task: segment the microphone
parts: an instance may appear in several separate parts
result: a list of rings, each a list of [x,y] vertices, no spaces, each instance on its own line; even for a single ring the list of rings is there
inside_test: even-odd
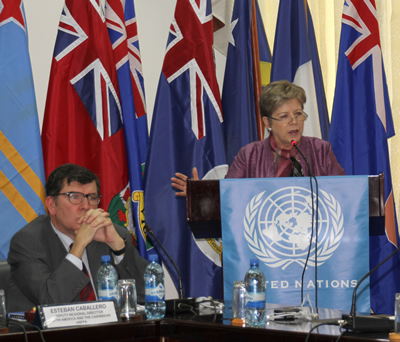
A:
[[[173,260],[167,252],[163,246],[157,238],[154,233],[152,229],[146,224],[145,225],[146,232],[150,233],[151,235],[164,252],[165,254],[173,265],[176,271],[177,271],[179,284],[179,297],[181,300],[184,296],[183,291],[182,280],[180,272],[177,266]]]
[[[313,173],[312,175],[311,173],[310,166],[308,160],[302,152],[297,145],[297,142],[295,140],[291,140],[292,147],[293,145],[301,155],[305,161],[307,165],[308,173],[308,174],[310,177],[314,177]]]
[[[312,227],[311,234],[310,243],[306,260],[301,277],[301,302],[303,302],[303,288],[304,276],[306,269],[311,250],[312,239],[314,230],[314,193],[312,183],[312,178],[315,178],[315,183],[317,187],[317,228],[315,231],[315,283],[317,283],[317,259],[318,237],[318,183],[316,178],[311,172],[310,165],[307,158],[299,148],[296,141],[292,139],[291,143],[301,155],[305,161],[307,165],[307,171],[310,178],[311,197],[312,209]],[[315,286],[315,306],[318,307],[318,290]]]
[[[303,171],[301,165],[294,156],[290,156],[290,160],[292,161],[293,169],[293,177],[302,177],[304,176]]]
[[[318,183],[316,178],[311,172],[310,166],[308,160],[299,148],[295,140],[291,140],[291,143],[297,150],[301,155],[307,164],[308,174],[310,178],[310,184],[312,204],[312,228],[310,241],[309,248],[305,264],[303,269],[301,283],[301,300],[303,303],[303,285],[305,272],[307,265],[311,249],[313,235],[314,229],[314,195],[312,183],[312,178],[314,178],[316,185],[316,225],[315,234],[316,238],[315,247],[315,284],[317,281],[317,259],[318,237],[318,204],[319,200],[318,187]],[[316,308],[318,305],[318,290],[315,286],[315,302]]]
[[[161,248],[170,261],[174,267],[177,273],[178,277],[179,287],[178,291],[179,299],[166,300],[166,312],[184,312],[189,311],[194,308],[195,301],[195,297],[184,298],[181,274],[176,264],[155,235],[152,229],[145,223],[145,229],[154,239]]]
[[[359,286],[362,282],[380,267],[400,250],[400,246],[398,248],[364,276],[360,280],[355,287],[353,293],[352,300],[352,304],[350,312],[350,315],[344,315],[341,317],[349,323],[343,326],[348,330],[359,331],[359,332],[370,331],[388,331],[394,329],[394,321],[382,316],[378,317],[372,316],[356,316],[356,293]]]

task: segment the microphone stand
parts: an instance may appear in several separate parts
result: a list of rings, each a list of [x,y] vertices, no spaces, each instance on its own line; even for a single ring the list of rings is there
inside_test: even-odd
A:
[[[379,319],[374,317],[366,316],[358,316],[358,319],[356,319],[356,296],[357,290],[361,283],[374,272],[399,251],[400,247],[399,247],[387,257],[375,267],[371,270],[363,277],[362,277],[355,287],[353,292],[351,309],[350,311],[350,315],[343,315],[343,319],[349,320],[349,324],[343,326],[347,329],[351,329],[355,331],[384,331],[393,329],[393,322],[388,319]]]
[[[318,249],[318,220],[319,202],[318,187],[318,183],[316,178],[311,172],[310,166],[308,160],[299,148],[296,141],[292,139],[291,143],[297,150],[301,155],[306,162],[308,174],[310,178],[311,199],[312,211],[312,228],[309,248],[305,264],[303,269],[301,287],[301,301],[303,304],[303,290],[304,276],[310,253],[311,249],[313,233],[314,223],[314,196],[312,182],[312,178],[314,178],[316,185],[316,226],[315,233],[316,237],[315,250],[315,307],[318,308],[318,299],[317,276],[317,263],[318,259],[317,255]]]
[[[307,166],[308,173],[310,177],[314,177],[315,176],[311,173],[310,166],[308,160],[299,148],[296,141],[295,140],[291,140],[292,147],[293,145],[301,155],[305,161]]]
[[[152,229],[145,223],[145,229],[154,239],[172,264],[177,272],[179,285],[178,293],[179,299],[166,300],[166,311],[174,313],[192,311],[194,307],[195,301],[195,297],[184,298],[183,288],[181,275],[179,270],[176,264],[160,242],[155,235]]]
[[[163,246],[157,238],[154,233],[152,229],[146,224],[145,225],[146,231],[155,239],[157,243],[161,248],[164,252],[165,254],[173,265],[178,275],[179,289],[178,294],[180,299],[184,298],[182,282],[182,280],[180,272],[177,266],[173,260],[167,252]]]

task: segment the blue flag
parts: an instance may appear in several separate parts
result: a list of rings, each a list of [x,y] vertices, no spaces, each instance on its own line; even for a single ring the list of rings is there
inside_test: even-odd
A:
[[[304,129],[304,135],[317,137],[327,140],[329,132],[329,122],[324,87],[312,19],[307,2],[294,0],[281,0],[280,2],[276,29],[271,74],[271,81],[275,81],[285,79],[293,83],[302,87],[306,92],[307,100],[303,110],[310,115]]]
[[[252,49],[251,24],[252,20],[257,20],[259,55],[261,74],[265,84],[269,83],[269,77],[271,66],[271,55],[259,10],[258,3],[256,0],[256,18],[252,18],[252,0],[235,1],[232,17],[231,27],[224,81],[222,99],[222,105],[224,116],[224,124],[227,160],[230,165],[240,148],[258,139],[256,116],[256,109],[258,102],[255,97],[254,84],[254,77],[253,54],[255,53]]]
[[[125,19],[125,24],[127,32],[128,49],[129,67],[130,65],[133,94],[135,105],[137,134],[139,146],[136,150],[141,164],[142,175],[143,177],[148,144],[148,133],[147,114],[144,87],[144,81],[139,42],[137,23],[134,2],[134,0],[126,0],[124,9]],[[137,188],[140,185],[136,185]]]
[[[385,226],[386,234],[370,236],[370,265],[371,269],[397,248],[398,244],[398,238],[392,189],[389,156],[387,139],[394,135],[394,131],[380,44],[379,29],[375,4],[375,0],[357,1],[345,2],[342,19],[342,27],[338,63],[337,79],[335,92],[330,135],[330,140],[334,152],[338,160],[348,175],[377,174],[384,172],[386,204],[385,209]],[[399,265],[398,253],[371,275],[371,306],[375,313],[393,314],[395,293],[400,292]]]
[[[175,192],[171,185],[171,178],[177,171],[189,175],[195,165],[198,169],[200,178],[214,176],[218,178],[218,172],[224,176],[227,170],[222,129],[222,117],[218,87],[215,72],[212,47],[213,39],[211,0],[192,1],[186,0],[177,0],[174,19],[170,28],[165,57],[158,87],[151,129],[145,172],[145,197],[146,221],[165,248],[175,261],[182,275],[185,296],[211,296],[215,298],[222,298],[222,282],[221,261],[222,243],[217,240],[195,240],[187,223],[186,200],[175,196]],[[177,273],[160,249],[155,246],[171,275],[173,280],[177,285]]]
[[[142,257],[147,257],[148,244],[144,230],[144,204],[142,171],[147,145],[147,121],[144,103],[143,81],[136,23],[133,0],[127,1],[124,9],[120,0],[108,0],[106,7],[106,20],[109,34],[113,48],[118,78],[124,125],[124,129],[130,185],[112,202],[116,206],[124,205],[114,212],[118,213],[112,220],[128,229],[136,236],[137,247]],[[138,110],[135,109],[138,102]]]
[[[0,260],[6,259],[8,254],[10,240],[17,231],[41,214],[46,214],[45,204],[44,175],[43,157],[37,109],[28,46],[28,40],[24,9],[21,1],[7,1],[0,8],[0,143],[0,195],[1,219]]]

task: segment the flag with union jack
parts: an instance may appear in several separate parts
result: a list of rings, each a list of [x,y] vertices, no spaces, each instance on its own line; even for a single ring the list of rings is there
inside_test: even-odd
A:
[[[138,249],[143,257],[147,258],[147,249],[152,247],[147,241],[144,229],[144,204],[142,171],[144,166],[147,143],[147,119],[146,115],[142,71],[134,6],[133,0],[122,1],[118,0],[108,0],[106,4],[106,22],[114,53],[119,85],[123,117],[130,186],[130,191],[126,191],[126,198],[122,198],[125,208],[121,208],[121,200],[112,201],[116,207],[111,211],[115,213],[113,220],[128,228],[135,236]]]
[[[139,40],[134,0],[121,0],[124,4],[125,25],[127,33],[129,65],[130,65],[132,83],[136,115],[136,122],[139,146],[137,152],[140,156],[140,161],[143,176],[147,152],[148,140],[148,128],[146,110],[146,105],[144,89],[144,82],[142,65],[139,44]]]
[[[28,47],[28,39],[24,8],[21,0],[0,1],[0,152],[0,205],[1,209],[0,218],[1,223],[0,230],[0,260],[6,259],[9,251],[10,240],[17,231],[41,214],[45,214],[44,168],[40,132],[34,87]]]
[[[221,105],[215,70],[212,47],[213,39],[213,28],[211,8],[211,0],[178,0],[176,4],[175,15],[170,28],[165,56],[158,88],[152,122],[145,173],[145,197],[146,221],[179,267],[186,296],[210,296],[221,299],[222,293],[221,256],[222,246],[220,240],[195,240],[187,223],[186,206],[185,198],[177,198],[171,184],[171,178],[177,171],[189,175],[195,165],[198,169],[200,178],[208,177],[222,178],[227,169],[224,148]],[[168,260],[163,258],[173,280],[177,285],[177,273]],[[163,256],[162,251],[158,250],[159,255]]]
[[[337,77],[330,133],[330,140],[334,152],[338,160],[348,175],[361,175],[366,174],[375,175],[383,172],[385,179],[385,233],[381,235],[370,235],[370,268],[374,267],[398,247],[398,238],[394,199],[392,188],[389,156],[387,139],[394,135],[394,130],[382,57],[376,7],[374,0],[346,0],[343,9],[341,38],[339,52]],[[370,284],[371,302],[372,310],[376,313],[393,314],[395,293],[400,292],[399,265],[399,258],[397,253],[371,275]]]
[[[312,20],[307,1],[280,0],[278,16],[276,28],[271,75],[271,81],[276,81],[286,79],[295,84],[300,86],[305,90],[307,98],[304,109],[310,115],[306,125],[304,127],[304,135],[318,137],[327,140],[329,133],[329,121],[323,81],[318,52]]]
[[[86,167],[97,174],[101,183],[102,200],[99,205],[107,211],[112,200],[128,197],[128,170],[125,147],[122,112],[116,71],[112,48],[105,23],[104,9],[99,0],[66,0],[61,15],[52,63],[43,125],[42,138],[46,176],[59,165],[66,163],[75,163]]]

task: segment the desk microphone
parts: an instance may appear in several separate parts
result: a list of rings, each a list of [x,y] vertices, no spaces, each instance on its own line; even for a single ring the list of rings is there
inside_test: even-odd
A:
[[[400,246],[398,248],[364,276],[360,280],[355,287],[353,292],[351,309],[350,311],[350,315],[344,315],[341,317],[349,323],[343,326],[348,330],[361,331],[388,331],[394,329],[394,322],[386,317],[364,316],[356,316],[356,293],[359,286],[362,282],[380,267],[400,250]]]
[[[314,230],[313,231],[314,225],[314,195],[312,182],[312,178],[314,178],[316,185],[316,225],[315,234],[316,238],[315,245],[315,306],[318,307],[318,289],[316,285],[317,283],[317,268],[318,262],[317,258],[318,250],[318,213],[319,209],[318,202],[319,202],[318,183],[316,178],[311,172],[310,166],[308,160],[302,152],[298,146],[296,140],[291,140],[291,143],[297,150],[301,155],[305,161],[307,166],[308,172],[310,179],[311,200],[312,210],[312,228],[310,241],[309,248],[306,259],[302,274],[301,285],[301,301],[303,304],[303,288],[305,272],[309,258],[311,250],[313,234]]]
[[[315,175],[311,174],[310,166],[308,160],[299,148],[296,141],[295,140],[291,140],[292,147],[293,145],[301,155],[305,161],[307,166],[308,171],[308,175],[311,177],[312,177]]]
[[[176,264],[155,235],[152,229],[145,223],[145,229],[154,239],[161,248],[170,261],[174,267],[177,273],[178,277],[179,287],[178,291],[179,299],[166,300],[166,312],[183,312],[190,311],[189,306],[194,305],[196,299],[192,297],[188,298],[184,298],[181,274]]]

